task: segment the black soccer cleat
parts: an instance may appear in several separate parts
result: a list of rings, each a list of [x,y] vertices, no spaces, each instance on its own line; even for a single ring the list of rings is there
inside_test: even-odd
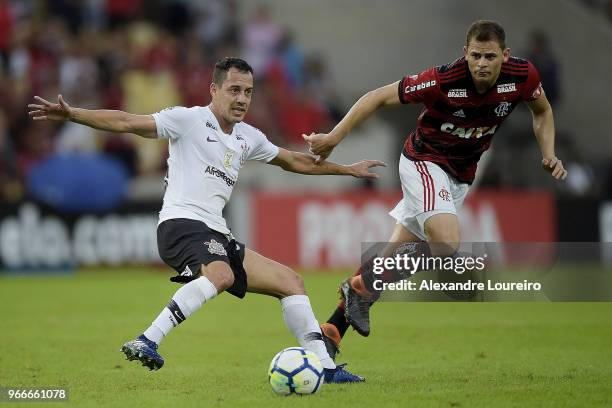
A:
[[[350,278],[341,283],[340,292],[342,298],[344,302],[345,312],[345,316],[349,324],[362,336],[367,337],[370,333],[369,309],[373,303],[371,299],[363,297],[360,295],[350,286]]]

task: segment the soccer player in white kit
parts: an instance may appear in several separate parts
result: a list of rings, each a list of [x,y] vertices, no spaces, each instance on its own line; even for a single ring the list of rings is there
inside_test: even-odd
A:
[[[28,105],[33,120],[70,121],[106,131],[132,133],[148,138],[164,138],[169,140],[169,149],[167,185],[157,231],[158,247],[161,258],[180,274],[170,280],[184,284],[143,334],[122,346],[121,350],[129,360],[139,360],[152,371],[161,368],[165,362],[156,350],[163,339],[171,330],[220,293],[226,291],[240,298],[247,292],[259,293],[277,297],[280,301],[285,322],[301,346],[317,354],[325,370],[325,381],[329,383],[360,382],[365,380],[335,364],[326,351],[320,328],[312,309],[301,277],[291,269],[248,249],[234,239],[221,213],[229,199],[241,168],[249,160],[262,161],[296,173],[319,175],[327,174],[346,175],[363,178],[378,177],[368,169],[385,164],[378,161],[363,161],[347,166],[329,162],[317,163],[311,155],[286,150],[271,143],[261,131],[243,122],[251,102],[253,87],[252,69],[243,59],[225,58],[216,63],[210,90],[213,102],[207,107],[172,107],[151,115],[139,115],[113,110],[90,110],[70,107],[59,94],[57,104],[35,96],[37,103]]]

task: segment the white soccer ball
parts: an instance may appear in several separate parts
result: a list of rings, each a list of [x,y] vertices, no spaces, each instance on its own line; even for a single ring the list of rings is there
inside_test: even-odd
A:
[[[323,382],[323,367],[318,357],[313,353],[300,347],[291,347],[283,350],[276,354],[272,360],[268,371],[270,384],[274,392],[281,395],[300,394],[315,394],[319,389]]]

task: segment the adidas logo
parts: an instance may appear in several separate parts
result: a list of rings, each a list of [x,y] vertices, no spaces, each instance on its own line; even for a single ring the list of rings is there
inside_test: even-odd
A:
[[[461,109],[453,113],[453,116],[457,117],[466,118],[466,116],[463,110]]]

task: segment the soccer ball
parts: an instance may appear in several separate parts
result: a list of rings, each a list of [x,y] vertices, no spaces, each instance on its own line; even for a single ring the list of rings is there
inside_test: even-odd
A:
[[[323,382],[323,368],[319,359],[315,354],[300,347],[291,347],[283,350],[276,354],[272,360],[268,371],[270,384],[274,392],[281,395],[300,394],[313,394],[317,392]]]

